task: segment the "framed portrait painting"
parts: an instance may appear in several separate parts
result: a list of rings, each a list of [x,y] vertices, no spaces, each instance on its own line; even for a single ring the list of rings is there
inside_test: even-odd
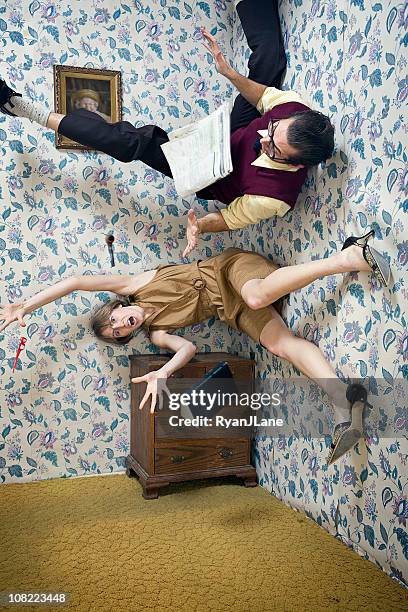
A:
[[[54,83],[55,113],[66,114],[82,108],[96,113],[109,122],[113,123],[122,120],[122,106],[121,73],[117,71],[54,65]],[[56,132],[56,148],[61,149],[89,149],[89,147],[80,144]]]

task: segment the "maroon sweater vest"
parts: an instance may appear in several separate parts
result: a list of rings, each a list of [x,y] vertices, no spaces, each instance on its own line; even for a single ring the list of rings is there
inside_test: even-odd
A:
[[[310,110],[307,106],[296,102],[289,102],[277,106],[260,117],[254,120],[247,126],[236,130],[231,136],[231,153],[233,168],[233,172],[224,178],[211,185],[210,189],[215,199],[228,204],[237,198],[246,194],[265,196],[284,201],[292,208],[294,206],[307,174],[307,168],[301,168],[294,172],[253,166],[251,164],[258,156],[254,149],[255,143],[259,137],[258,130],[267,129],[269,121],[287,118],[297,112]]]

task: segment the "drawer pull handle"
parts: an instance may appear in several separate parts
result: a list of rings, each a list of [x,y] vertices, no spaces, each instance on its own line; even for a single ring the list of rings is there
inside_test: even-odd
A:
[[[233,454],[233,453],[232,449],[228,448],[223,448],[217,453],[224,459],[230,458]]]
[[[182,455],[178,455],[174,456],[171,456],[171,462],[174,463],[180,463],[186,459],[186,457]]]
[[[171,378],[183,378],[184,376],[185,375],[181,372],[176,372],[171,375]]]

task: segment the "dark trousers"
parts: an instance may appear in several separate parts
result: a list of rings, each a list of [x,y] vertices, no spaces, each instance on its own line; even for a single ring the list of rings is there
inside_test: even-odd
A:
[[[286,67],[286,58],[281,31],[277,4],[277,0],[243,0],[237,4],[237,10],[247,41],[248,45],[252,52],[249,58],[248,65],[249,71],[248,78],[263,85],[280,88],[282,80]],[[261,115],[240,93],[235,100],[231,116],[231,132],[248,125],[252,121]]]
[[[150,125],[136,129],[130,122],[123,121],[112,124],[106,122],[97,114],[82,109],[69,114],[61,120],[58,130],[59,133],[79,143],[103,152],[123,162],[140,160],[152,168],[161,172],[171,178],[171,170],[160,146],[169,140],[166,132],[158,126]],[[249,78],[263,85],[279,87],[286,67],[286,57],[283,45],[277,6],[277,0],[243,0],[236,6],[249,47],[252,52],[249,59]],[[245,100],[242,95],[237,95],[231,115],[231,132],[247,125],[254,119],[260,116],[255,107]],[[198,196],[211,199],[211,193],[204,189]]]

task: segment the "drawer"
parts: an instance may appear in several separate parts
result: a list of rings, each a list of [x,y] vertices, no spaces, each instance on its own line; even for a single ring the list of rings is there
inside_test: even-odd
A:
[[[200,364],[196,365],[190,363],[173,373],[170,377],[170,379],[200,379],[204,376],[206,372],[206,368],[204,364]]]
[[[169,378],[169,380],[176,379],[184,379],[182,378],[191,379],[201,379],[205,374],[207,369],[205,364],[199,363],[190,363],[173,373]],[[161,364],[151,368],[146,368],[143,364],[143,367],[138,366],[138,362],[132,362],[132,366],[130,375],[131,377],[142,376],[146,374],[150,371],[157,370],[170,360],[170,355],[169,359]]]
[[[155,448],[155,474],[170,474],[176,472],[191,472],[236,466],[247,465],[250,463],[249,458],[249,444],[247,440],[209,440],[205,443],[198,444],[176,443],[175,445]]]
[[[218,411],[214,414],[212,411],[202,411],[199,416],[190,415],[185,412],[175,411],[170,410],[165,403],[165,409],[155,411],[154,416],[154,435],[156,443],[174,440],[193,439],[211,440],[211,438],[224,439],[224,443],[231,438],[235,440],[240,439],[251,439],[254,434],[254,428],[251,426],[228,426],[217,425],[215,414],[224,417],[226,419],[247,419],[251,416],[251,412],[248,407],[228,406]],[[185,425],[182,418],[192,419],[196,422],[191,422]],[[203,419],[208,418],[207,424]]]
[[[243,363],[234,364],[236,363],[228,363],[233,376],[236,381],[245,380],[252,380],[254,376],[254,371],[251,363],[247,364]]]
[[[169,377],[166,382],[167,387],[170,393],[182,393],[187,392],[201,380],[205,374],[205,367],[200,365],[198,366],[193,365],[191,366],[187,365]],[[146,381],[138,384],[132,385],[132,402],[135,407],[138,407],[146,391],[147,385]],[[145,375],[148,372],[133,371],[131,375],[133,377]],[[168,403],[168,399],[165,393],[163,395],[164,405],[167,409]],[[147,404],[146,409],[150,410],[150,403]],[[158,409],[158,401],[157,403],[156,410]]]

